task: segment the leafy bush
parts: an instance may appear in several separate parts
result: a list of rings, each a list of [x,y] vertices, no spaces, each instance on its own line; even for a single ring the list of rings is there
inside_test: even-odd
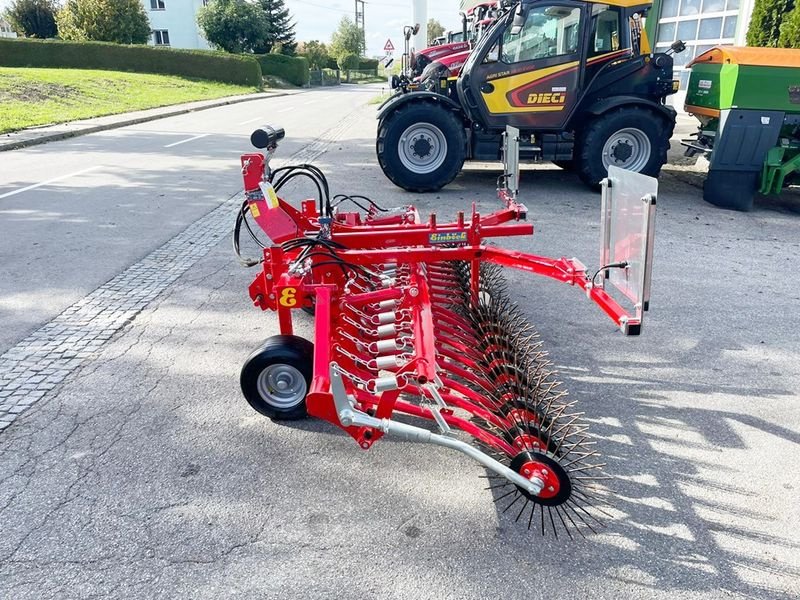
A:
[[[358,69],[360,62],[359,55],[352,53],[347,53],[340,55],[337,59],[337,63],[340,69],[345,70],[349,70]]]
[[[10,5],[5,14],[15,32],[21,36],[41,38],[51,38],[57,36],[57,30],[55,18],[56,12],[56,6],[52,0],[17,0]]]
[[[198,10],[197,21],[207,40],[214,46],[231,53],[252,52],[264,44],[269,32],[269,24],[263,11],[256,5],[245,0],[212,0]]]
[[[123,44],[147,44],[151,34],[148,17],[140,0],[68,0],[56,17],[60,37],[66,40],[83,41],[102,41]]]
[[[270,75],[282,78],[297,86],[302,86],[308,84],[309,80],[309,69],[308,60],[304,57],[292,57],[279,54],[264,54],[255,56],[261,66],[261,70],[264,75]]]
[[[377,59],[361,58],[359,64],[358,69],[361,70],[373,70],[373,71],[377,70],[379,64],[379,60]]]
[[[794,0],[755,0],[754,6],[746,38],[747,46],[770,47],[778,47],[779,41],[781,24],[786,16],[794,7]]]
[[[779,46],[787,48],[800,48],[800,6],[796,6],[792,12],[787,15],[784,19],[780,29]]]
[[[317,40],[313,40],[303,44],[302,51],[302,55],[306,57],[309,62],[310,67],[317,69],[321,69],[328,66],[329,57],[328,50],[325,44],[320,42]]]
[[[260,87],[262,78],[260,65],[253,57],[198,50],[185,50],[138,45],[132,46],[98,42],[73,42],[54,40],[40,40],[0,38],[0,66],[17,67],[54,67],[110,70],[168,74]]]

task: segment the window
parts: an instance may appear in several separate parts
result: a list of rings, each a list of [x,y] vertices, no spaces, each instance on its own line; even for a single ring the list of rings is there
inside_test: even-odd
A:
[[[674,22],[672,23],[665,23],[660,25],[658,29],[657,42],[671,42],[675,41],[675,30],[676,26]]]
[[[722,37],[725,38],[733,38],[736,32],[737,16],[729,16],[725,18]]]
[[[721,37],[722,21],[721,16],[716,18],[704,19],[701,20],[697,39],[702,40],[716,39]]]
[[[677,16],[678,12],[678,0],[664,0],[661,11],[661,18],[668,18]]]
[[[154,42],[155,45],[163,45],[168,46],[170,45],[169,36],[168,30],[153,30]]]
[[[682,16],[695,15],[699,14],[700,10],[700,0],[682,0],[679,14]]]
[[[589,51],[589,57],[594,56],[609,52],[619,50],[620,46],[620,16],[617,9],[604,7],[592,17],[593,45]]]
[[[150,0],[151,10],[165,10],[165,0]]]
[[[580,9],[557,6],[531,8],[528,12],[524,26],[518,35],[512,35],[510,26],[504,33],[502,42],[501,61],[510,64],[576,53],[578,49],[580,29]]]
[[[725,0],[703,0],[703,6],[702,13],[705,14],[713,12],[721,12],[725,10]]]
[[[678,25],[677,38],[684,41],[697,39],[697,20],[689,20],[687,21],[680,21]]]

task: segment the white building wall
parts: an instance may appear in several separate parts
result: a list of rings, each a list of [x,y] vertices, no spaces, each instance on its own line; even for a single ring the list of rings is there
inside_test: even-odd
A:
[[[17,34],[11,29],[11,25],[7,21],[0,17],[0,37],[11,38],[16,38]]]
[[[209,49],[210,45],[204,38],[196,20],[197,12],[203,5],[203,0],[161,0],[165,9],[154,9],[151,0],[141,0],[150,20],[151,30],[168,30],[170,46],[175,48],[194,49]],[[154,38],[151,36],[150,45],[154,44]]]

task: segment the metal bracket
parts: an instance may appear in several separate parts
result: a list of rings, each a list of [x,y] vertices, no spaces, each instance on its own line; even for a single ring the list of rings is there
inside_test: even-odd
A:
[[[506,130],[503,135],[503,145],[504,187],[509,191],[515,200],[518,197],[519,189],[519,129],[511,126],[506,126]]]
[[[530,479],[523,476],[469,444],[458,439],[433,433],[426,429],[388,419],[378,419],[356,409],[349,399],[337,364],[332,362],[329,369],[333,397],[340,423],[344,427],[354,426],[372,428],[406,441],[421,443],[429,443],[456,450],[468,456],[500,476],[504,477],[512,483],[534,495],[540,494],[546,483],[540,478],[535,476]]]

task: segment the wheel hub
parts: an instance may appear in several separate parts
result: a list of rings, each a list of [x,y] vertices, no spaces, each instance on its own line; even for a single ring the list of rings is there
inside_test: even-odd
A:
[[[623,162],[629,160],[633,153],[633,148],[630,143],[626,140],[622,140],[614,146],[612,151],[612,155],[616,161]]]
[[[434,124],[422,122],[413,124],[406,129],[400,137],[397,148],[400,161],[405,168],[414,173],[419,174],[432,173],[442,166],[447,156],[447,141],[441,129]]]
[[[257,390],[262,399],[268,404],[277,408],[287,409],[297,405],[302,402],[306,394],[307,387],[305,379],[301,372],[291,365],[285,364],[272,364],[265,368],[259,375],[257,381]]]
[[[431,152],[433,147],[430,138],[420,137],[414,139],[412,146],[414,155],[423,158],[427,157]]]
[[[570,497],[572,493],[572,484],[566,471],[549,453],[534,451],[524,451],[517,454],[510,463],[510,468],[528,479],[538,478],[544,485],[539,495],[534,495],[521,488],[516,489],[530,500],[536,503],[548,506],[555,506],[565,503]]]
[[[605,169],[612,165],[625,169],[637,172],[641,171],[649,164],[652,148],[650,139],[645,132],[637,128],[629,127],[618,130],[607,138],[602,150],[602,162]]]

